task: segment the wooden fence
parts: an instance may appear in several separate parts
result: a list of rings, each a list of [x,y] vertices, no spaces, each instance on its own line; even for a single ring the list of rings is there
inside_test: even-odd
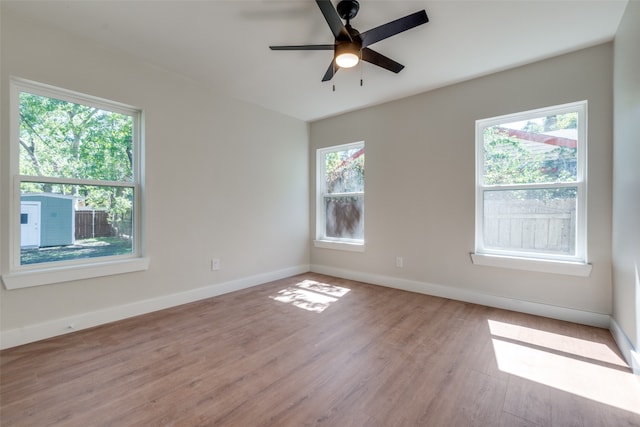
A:
[[[106,211],[92,210],[79,210],[75,212],[75,239],[83,239],[99,237],[110,237],[118,235],[116,231],[108,221],[108,214]]]
[[[571,254],[575,247],[575,199],[568,199],[538,200],[520,200],[516,203],[499,200],[485,200],[484,213],[484,244],[488,247],[528,251],[536,251],[555,252],[561,254]]]

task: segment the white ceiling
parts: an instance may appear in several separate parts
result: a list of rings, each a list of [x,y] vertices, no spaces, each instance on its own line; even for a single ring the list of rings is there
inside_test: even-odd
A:
[[[268,45],[333,43],[333,36],[315,2],[311,0],[160,1],[144,0],[2,1],[3,7],[42,21],[188,77],[233,97],[304,120],[310,121],[419,93],[439,87],[612,40],[628,0],[476,0],[402,1],[360,0],[360,12],[351,24],[361,32],[422,9],[426,10],[431,22],[370,46],[375,50],[403,64],[406,68],[397,75],[367,63],[350,70],[340,70],[334,79],[336,90],[332,92],[332,82],[320,82],[332,58],[332,51],[270,51]],[[361,75],[365,84],[360,86]]]

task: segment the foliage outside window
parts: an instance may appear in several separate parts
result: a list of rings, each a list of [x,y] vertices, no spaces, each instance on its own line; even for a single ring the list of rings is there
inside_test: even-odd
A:
[[[13,246],[13,265],[18,268],[71,265],[139,256],[139,227],[140,173],[138,156],[140,152],[140,111],[120,104],[30,82],[14,80],[12,84],[12,108],[19,110],[13,120],[18,137],[13,148],[16,189],[19,193],[20,206],[13,205],[16,231]]]
[[[365,168],[364,143],[360,142],[321,149],[317,153],[318,165],[317,169],[318,191],[318,240],[324,240],[351,243],[364,243],[364,184]]]
[[[585,179],[586,141],[586,101],[477,121],[476,126],[477,173],[476,216],[476,253],[522,257],[526,258],[586,262]]]

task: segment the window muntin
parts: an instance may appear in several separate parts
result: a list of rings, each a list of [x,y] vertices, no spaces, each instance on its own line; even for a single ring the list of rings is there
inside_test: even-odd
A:
[[[318,171],[319,195],[317,216],[320,220],[318,226],[318,239],[351,243],[363,243],[364,237],[364,143],[360,142],[321,149],[317,151],[318,165]]]
[[[12,79],[12,121],[15,137],[12,149],[15,190],[20,196],[13,198],[14,223],[12,249],[13,271],[82,264],[140,256],[139,214],[140,210],[140,111],[131,107],[36,83]],[[24,225],[16,226],[23,220],[17,200],[22,205],[25,201],[36,200],[41,203],[40,218],[34,221],[39,228],[40,244],[35,247],[23,244]],[[88,211],[102,220],[101,233],[96,233],[96,224],[76,230],[78,215]]]
[[[476,253],[481,254],[513,256],[526,258],[586,262],[586,178],[586,101],[494,118],[476,121],[477,174],[476,217]]]

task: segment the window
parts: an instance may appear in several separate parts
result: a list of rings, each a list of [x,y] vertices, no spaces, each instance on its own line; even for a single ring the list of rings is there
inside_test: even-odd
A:
[[[360,142],[321,149],[317,151],[317,231],[316,246],[320,247],[350,250],[362,250],[364,241],[364,172],[365,153],[364,142]]]
[[[14,182],[11,214],[11,272],[2,276],[7,288],[23,287],[136,270],[141,266],[131,265],[130,260],[141,259],[140,217],[141,207],[141,111],[128,106],[24,80],[11,79],[11,172]],[[87,267],[93,267],[103,263],[100,273],[88,271]],[[104,262],[109,262],[112,268],[104,269]]]
[[[586,264],[586,101],[476,121],[476,151],[477,155],[476,180],[476,256],[487,255]]]

